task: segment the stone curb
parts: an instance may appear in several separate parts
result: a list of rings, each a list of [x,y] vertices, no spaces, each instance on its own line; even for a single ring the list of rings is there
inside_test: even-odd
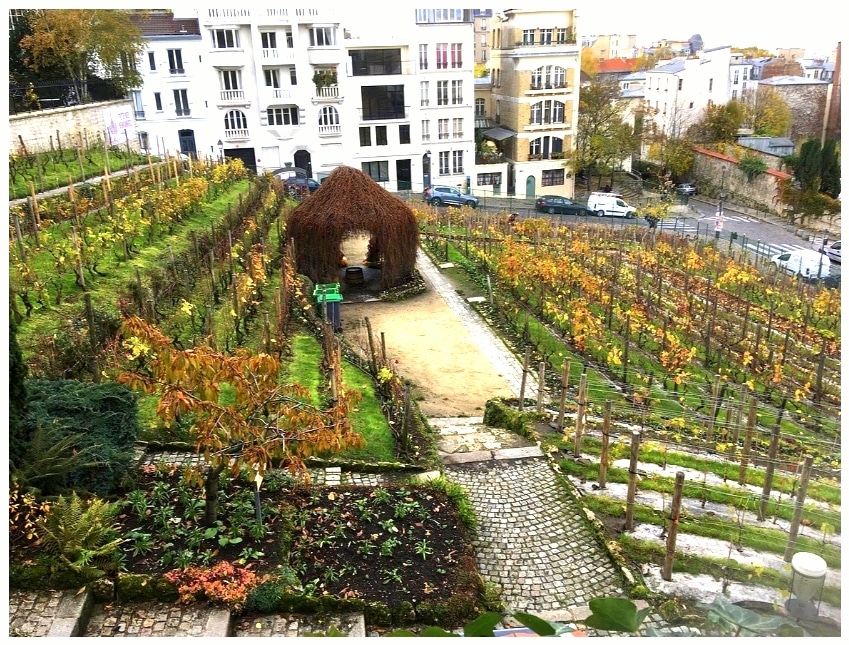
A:
[[[50,628],[46,637],[76,637],[81,635],[90,616],[94,601],[93,593],[87,589],[84,593],[71,596],[66,594],[60,602]]]

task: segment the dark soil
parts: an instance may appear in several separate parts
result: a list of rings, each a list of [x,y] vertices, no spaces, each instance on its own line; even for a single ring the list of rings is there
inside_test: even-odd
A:
[[[129,573],[159,574],[189,566],[207,568],[224,561],[247,567],[259,575],[284,573],[295,591],[318,597],[327,594],[343,599],[355,599],[382,604],[392,612],[406,602],[413,608],[422,603],[448,602],[462,596],[474,603],[480,591],[470,538],[451,499],[442,490],[428,486],[393,486],[377,487],[293,485],[289,476],[269,472],[261,492],[262,528],[257,529],[254,485],[246,482],[223,480],[218,499],[218,521],[212,528],[204,525],[203,491],[183,486],[179,470],[158,466],[145,469],[122,500],[122,510],[117,519],[117,534],[128,538],[122,546],[125,568]],[[21,546],[22,540],[10,540],[12,561],[32,560],[38,552]]]

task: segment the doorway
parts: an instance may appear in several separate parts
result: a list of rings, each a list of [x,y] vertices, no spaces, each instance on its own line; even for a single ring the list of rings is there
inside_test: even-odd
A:
[[[307,150],[300,149],[294,153],[294,165],[299,168],[306,170],[308,178],[312,178],[311,155]]]
[[[409,159],[398,159],[396,163],[397,191],[407,190],[411,190],[412,188],[411,163]]]
[[[188,129],[184,130],[179,130],[178,134],[180,149],[181,153],[191,157],[197,160],[197,154],[195,138],[193,130]]]

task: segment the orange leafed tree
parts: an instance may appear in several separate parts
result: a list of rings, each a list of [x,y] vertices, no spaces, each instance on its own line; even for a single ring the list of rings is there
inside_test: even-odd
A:
[[[323,410],[307,403],[307,391],[299,385],[280,383],[280,362],[272,356],[241,349],[228,356],[205,346],[179,350],[156,327],[137,317],[128,317],[123,324],[124,345],[135,364],[135,370],[121,374],[118,380],[135,390],[160,396],[156,412],[166,425],[184,417],[191,422],[190,431],[198,454],[203,456],[205,470],[193,469],[186,475],[197,484],[204,483],[206,502],[206,523],[211,526],[217,519],[216,503],[219,475],[227,468],[234,476],[246,470],[262,475],[271,467],[285,467],[293,471],[305,471],[303,457],[337,452],[362,445],[362,438],[352,429],[348,412],[361,396],[357,391],[341,392],[332,408]],[[226,385],[233,394],[222,398],[222,387]]]

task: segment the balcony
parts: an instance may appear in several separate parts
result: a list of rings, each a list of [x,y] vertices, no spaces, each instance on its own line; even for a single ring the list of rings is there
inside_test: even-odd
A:
[[[553,94],[564,94],[569,93],[572,91],[566,83],[554,84],[534,84],[532,83],[526,91],[525,94],[531,96]]]
[[[342,132],[341,125],[338,124],[334,125],[318,125],[318,134],[325,137],[330,136],[341,136]]]
[[[177,117],[189,117],[192,111],[188,108],[177,108],[175,111]]]
[[[307,50],[308,61],[311,66],[328,66],[339,65],[343,63],[343,55],[342,48],[335,44],[334,46],[308,47]]]
[[[169,68],[169,73],[172,75],[184,75],[185,73],[185,69],[181,67],[177,68]]]
[[[338,85],[326,85],[328,86],[316,87],[315,94],[312,102],[327,101],[339,102],[342,98],[339,93],[339,89]]]
[[[145,118],[145,111],[143,110],[135,110],[135,118],[139,120],[144,120]]]
[[[249,131],[248,129],[236,129],[234,130],[225,130],[224,134],[224,138],[228,140],[246,140],[250,138]]]
[[[246,102],[244,90],[221,90],[219,102],[221,103],[242,104]]]
[[[504,163],[508,160],[503,154],[495,152],[488,152],[486,153],[477,153],[475,159],[475,163],[479,165]]]
[[[273,63],[286,64],[293,63],[295,59],[295,50],[292,48],[266,48],[261,50],[262,52],[262,64],[266,65],[275,64]]]
[[[271,90],[271,96],[272,100],[291,100],[292,96],[292,91],[288,89],[276,88],[265,88]]]

